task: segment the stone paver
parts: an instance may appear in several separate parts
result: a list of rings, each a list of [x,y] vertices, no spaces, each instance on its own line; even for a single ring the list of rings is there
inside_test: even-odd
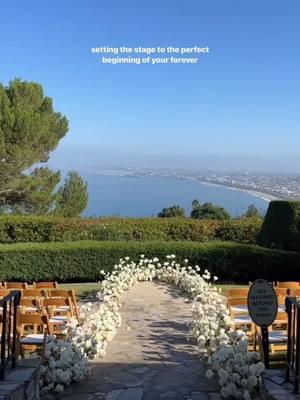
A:
[[[294,386],[291,382],[286,382],[285,375],[285,370],[266,370],[264,373],[263,378],[265,389],[266,397],[270,400],[300,400],[300,390],[297,396],[294,392]]]
[[[200,362],[196,347],[187,339],[191,317],[191,304],[185,303],[182,296],[177,290],[162,284],[151,282],[145,282],[136,284],[123,298],[121,311],[122,319],[122,324],[113,340],[108,344],[106,357],[92,362],[92,375],[80,384],[71,384],[59,398],[78,400],[151,400],[168,399],[181,400],[216,400],[220,398],[218,384],[213,380],[208,380],[205,376],[205,368]],[[56,395],[48,394],[43,400],[55,399]]]

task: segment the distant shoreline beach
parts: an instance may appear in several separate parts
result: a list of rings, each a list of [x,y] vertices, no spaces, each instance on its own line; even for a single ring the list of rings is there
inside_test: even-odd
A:
[[[275,200],[280,200],[281,198],[268,193],[247,189],[231,186],[220,184],[199,180],[197,178],[185,177],[165,176],[155,176],[158,177],[168,179],[185,180],[198,182],[204,185],[214,187],[219,187],[248,194],[259,198],[265,201],[269,202]],[[92,173],[102,176],[114,176],[132,178],[144,178],[146,177],[153,178],[153,176],[133,175],[129,175],[125,173],[123,175],[115,174],[117,175],[110,174],[106,174],[102,172],[98,171],[92,171]]]
[[[208,186],[221,187],[229,189],[234,191],[238,191],[246,193],[260,198],[268,202],[275,200],[280,200],[280,198],[270,194],[258,191],[250,190],[251,189],[246,189],[230,186],[219,184],[203,181],[199,181],[200,183]]]

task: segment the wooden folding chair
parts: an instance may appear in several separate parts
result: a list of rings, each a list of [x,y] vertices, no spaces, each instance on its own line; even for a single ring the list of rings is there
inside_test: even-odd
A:
[[[49,324],[51,324],[54,333],[60,334],[62,326],[69,322],[73,315],[73,311],[72,302],[71,298],[49,298],[51,299],[46,299],[42,301],[43,310],[44,308],[47,312],[49,317]]]
[[[287,330],[288,320],[287,313],[279,311],[277,314],[276,318],[272,325],[268,327],[269,344],[272,355],[277,351],[286,351],[287,347],[287,341],[288,339],[287,334]],[[260,351],[261,356],[263,356],[263,350],[261,333],[259,329],[258,336],[258,340]]]
[[[65,298],[63,299],[71,298],[71,303],[72,313],[75,314],[76,317],[79,322],[80,318],[80,315],[76,300],[75,291],[73,290],[50,290],[49,293],[50,298]]]
[[[16,290],[28,289],[28,286],[26,282],[4,282],[4,288],[7,289],[18,289]]]
[[[249,339],[253,340],[255,343],[255,325],[250,316],[248,311],[247,298],[243,297],[241,298],[233,297],[228,299],[228,307],[230,312],[230,316],[233,321],[234,327],[236,329],[240,329],[244,330]]]
[[[20,353],[23,358],[24,356],[24,350],[28,349],[35,352],[37,346],[42,348],[42,357],[44,360],[45,352],[46,340],[48,334],[52,334],[52,330],[50,325],[48,319],[47,315],[35,314],[18,314],[18,326],[20,349]]]
[[[51,281],[53,282],[39,282],[33,283],[33,288],[36,289],[59,289],[58,284],[56,281]]]

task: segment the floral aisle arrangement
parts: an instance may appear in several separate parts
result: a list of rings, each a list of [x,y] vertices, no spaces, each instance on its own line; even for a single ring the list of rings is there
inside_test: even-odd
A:
[[[112,339],[121,323],[120,312],[120,301],[122,294],[139,281],[149,281],[157,279],[168,284],[174,285],[182,290],[187,300],[192,302],[193,316],[191,326],[191,332],[197,343],[201,360],[208,364],[207,377],[218,377],[221,388],[221,392],[224,397],[232,397],[246,400],[251,399],[260,388],[261,376],[264,366],[258,359],[258,355],[247,350],[247,340],[243,331],[236,331],[232,328],[232,324],[226,304],[226,300],[220,293],[213,283],[217,278],[211,279],[210,273],[206,269],[201,275],[200,266],[190,266],[187,259],[183,264],[177,262],[175,255],[169,255],[164,262],[160,262],[158,258],[148,259],[141,255],[139,263],[135,263],[126,257],[119,262],[110,274],[103,273],[103,279],[95,302],[83,304],[81,308],[81,320],[79,326],[75,320],[65,328],[67,335],[65,340],[49,336],[46,346],[46,360],[42,370],[42,382],[44,390],[54,389],[61,392],[72,380],[79,381],[90,373],[89,360],[97,356],[104,357],[107,342]]]

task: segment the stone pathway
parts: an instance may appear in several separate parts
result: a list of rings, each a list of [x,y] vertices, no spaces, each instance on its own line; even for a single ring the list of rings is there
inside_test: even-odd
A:
[[[300,390],[298,395],[294,394],[294,384],[285,381],[285,376],[286,370],[266,370],[263,375],[264,384],[265,388],[266,396],[269,400],[300,400]]]
[[[136,285],[123,297],[121,313],[122,317],[122,324],[113,340],[108,344],[106,357],[92,362],[92,375],[80,384],[73,384],[69,387],[59,397],[52,394],[46,395],[43,400],[49,400],[58,398],[77,400],[150,400],[168,399],[181,400],[215,400],[220,399],[219,388],[216,382],[205,377],[205,368],[201,365],[196,348],[187,338],[191,316],[191,304],[185,303],[181,294],[175,289],[165,285],[151,282],[144,282]]]

